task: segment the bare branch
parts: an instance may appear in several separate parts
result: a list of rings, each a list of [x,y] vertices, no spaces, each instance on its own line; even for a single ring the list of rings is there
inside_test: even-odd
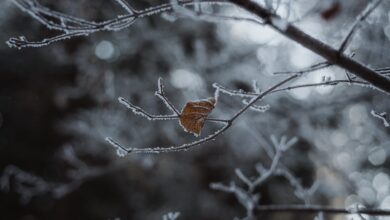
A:
[[[157,96],[162,100],[167,107],[169,109],[175,114],[173,115],[180,116],[180,114],[179,112],[169,100],[165,95],[164,91],[164,87],[161,76],[158,80],[158,89],[155,94]]]
[[[293,75],[284,80],[280,82],[263,92],[259,94],[255,97],[253,97],[251,101],[234,115],[230,120],[231,121],[233,121],[246,111],[249,108],[259,100],[273,91],[282,85],[298,77],[298,75]]]
[[[136,13],[137,11],[125,0],[115,0],[120,6],[130,14]]]
[[[326,68],[332,66],[332,64],[328,62],[321,62],[316,64],[315,64],[302,70],[298,71],[291,71],[279,72],[275,72],[274,75],[291,74],[300,74],[312,72]]]
[[[383,1],[381,0],[373,0],[375,1],[371,1],[356,19],[353,24],[347,35],[341,44],[339,48],[339,52],[340,54],[344,52],[352,38],[357,29],[361,26],[361,24],[374,10],[374,9],[378,7],[378,5]]]
[[[361,208],[358,210],[353,211],[348,209],[336,208],[324,206],[316,205],[260,205],[256,207],[256,211],[260,213],[271,213],[275,212],[279,213],[283,212],[298,213],[315,213],[322,212],[326,214],[342,214],[346,215],[353,214],[367,214],[373,216],[390,216],[390,210],[388,209],[377,209]]]
[[[231,182],[229,186],[226,186],[221,183],[214,183],[210,184],[210,188],[212,189],[234,194],[236,198],[239,202],[246,210],[246,215],[245,219],[249,219],[253,218],[254,214],[254,210],[258,201],[260,197],[258,194],[254,194],[245,190],[238,186],[233,182]]]
[[[134,105],[127,100],[122,97],[120,97],[119,96],[118,101],[132,111],[134,114],[139,115],[148,119],[149,120],[169,120],[178,119],[178,115],[153,115],[146,112],[146,111],[139,107]]]
[[[390,80],[377,72],[345,55],[339,53],[339,51],[307,34],[294,25],[282,19],[281,17],[257,3],[253,1],[243,0],[229,0],[232,2],[263,19],[264,22],[272,27],[280,33],[326,59],[328,62],[339,66],[370,83],[372,85],[388,94],[390,93]]]
[[[169,3],[162,4],[141,10],[136,10],[129,5],[125,0],[114,0],[118,3],[129,13],[125,15],[119,15],[115,18],[99,22],[89,21],[49,9],[41,5],[35,0],[12,0],[12,2],[22,10],[47,27],[47,28],[59,31],[64,33],[51,38],[47,38],[40,41],[30,41],[25,38],[27,37],[11,38],[6,42],[9,47],[15,47],[19,49],[27,47],[37,47],[46,46],[54,42],[67,39],[78,36],[86,36],[95,32],[108,31],[119,31],[132,25],[137,19],[150,16],[161,13],[174,10],[174,6]],[[200,2],[193,0],[187,0],[183,1],[179,1],[178,6],[183,7],[201,3],[204,4],[228,4],[228,2],[221,0],[205,0]]]
[[[71,179],[66,182],[59,182],[47,181],[40,177],[23,170],[13,165],[9,165],[4,169],[0,178],[0,190],[5,191],[11,191],[20,195],[20,201],[22,204],[26,204],[31,201],[32,198],[45,195],[49,195],[55,199],[59,199],[78,189],[82,184],[91,179],[100,177],[123,168],[129,162],[125,160],[118,161],[105,166],[89,166],[79,159],[72,148],[67,146],[64,150],[63,154],[64,158],[63,159],[75,168],[67,172],[67,176]]]
[[[387,118],[387,114],[386,112],[378,113],[373,110],[370,111],[371,115],[382,120],[383,123],[385,127],[390,127],[390,124]]]
[[[170,212],[162,216],[162,220],[177,220],[179,218],[180,214],[180,212]]]
[[[124,156],[130,153],[161,153],[183,151],[187,150],[193,147],[207,142],[214,139],[220,135],[230,127],[231,127],[233,122],[256,102],[280,86],[288,82],[297,77],[297,75],[293,75],[271,87],[265,91],[252,98],[250,102],[241,109],[234,114],[230,119],[208,119],[207,121],[219,123],[223,124],[224,126],[215,132],[205,137],[192,142],[176,146],[164,147],[137,148],[129,147],[125,147],[112,139],[113,138],[108,137],[104,139],[116,149],[119,156]],[[150,120],[160,120],[175,119],[179,119],[179,115],[151,115],[141,108],[132,104],[128,101],[120,97],[119,100],[121,103],[134,112],[134,114],[140,115]],[[160,94],[162,99],[167,101],[166,104],[168,108],[172,108],[174,109],[173,105],[167,103],[170,103],[163,93],[163,89],[160,78],[159,80],[159,84],[157,93]]]
[[[124,156],[130,153],[153,153],[151,154],[165,153],[172,152],[185,151],[195,146],[197,146],[205,143],[214,139],[228,129],[231,125],[231,123],[226,122],[225,126],[218,130],[214,133],[209,135],[204,138],[188,143],[177,146],[163,147],[140,148],[133,148],[129,147],[129,148],[123,146],[116,142],[112,139],[108,137],[107,136],[106,141],[116,148],[119,156]]]
[[[261,166],[260,169],[258,165],[256,168],[259,172],[259,176],[255,178],[249,178],[243,174],[243,173],[239,168],[235,169],[235,172],[238,178],[249,188],[246,190],[238,186],[232,181],[229,186],[227,186],[221,183],[214,183],[210,184],[210,188],[230,193],[233,193],[242,206],[246,209],[246,217],[243,219],[251,219],[254,215],[254,207],[257,206],[257,203],[260,197],[258,194],[254,193],[255,189],[261,185],[272,176],[277,174],[277,169],[276,169],[279,164],[280,159],[283,152],[296,143],[297,139],[293,138],[289,141],[283,136],[280,141],[277,141],[275,137],[272,136],[271,138],[274,144],[275,152],[276,152],[273,158],[269,170]]]
[[[328,80],[328,81],[316,83],[301,84],[299,85],[289,86],[284,88],[276,89],[270,92],[271,94],[274,93],[301,88],[311,87],[328,86],[334,86],[340,84],[362,85],[370,85],[367,83],[362,81],[352,80]],[[246,98],[251,98],[255,97],[260,94],[252,92],[246,92],[241,90],[237,90],[229,89],[223,86],[216,83],[212,84],[215,88],[219,88],[220,92],[226,94],[233,96],[236,96]],[[260,111],[263,109],[267,108],[267,106],[251,106],[252,109],[256,111]],[[242,102],[247,103],[245,100]]]

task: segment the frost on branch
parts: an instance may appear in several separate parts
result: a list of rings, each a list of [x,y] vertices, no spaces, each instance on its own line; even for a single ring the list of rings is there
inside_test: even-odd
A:
[[[193,103],[194,112],[188,112],[191,117],[188,118],[195,121],[190,123],[204,123],[201,121],[209,121],[215,123],[221,124],[224,126],[210,135],[192,142],[180,145],[167,147],[153,147],[145,148],[125,147],[120,144],[109,137],[104,138],[108,143],[116,149],[119,156],[124,156],[130,153],[159,153],[184,151],[201,144],[205,143],[214,139],[228,129],[236,119],[249,109],[258,101],[282,85],[287,83],[299,76],[297,75],[293,75],[272,86],[263,92],[252,97],[250,101],[243,107],[239,110],[229,119],[218,119],[206,118],[216,102],[216,98],[211,98],[207,100]],[[161,78],[158,79],[158,89],[155,94],[160,98],[173,113],[173,115],[151,115],[141,108],[132,104],[128,101],[119,97],[119,101],[133,112],[150,120],[159,120],[174,119],[182,121],[183,113],[179,113],[163,92],[163,87]],[[215,88],[217,89],[215,97],[218,97],[219,88]],[[185,129],[189,129],[186,126]]]
[[[118,15],[114,18],[102,21],[90,21],[55,11],[43,6],[36,0],[12,0],[12,2],[24,12],[30,15],[34,19],[43,24],[46,28],[60,32],[61,33],[56,36],[38,41],[30,41],[24,36],[18,38],[14,37],[10,38],[6,43],[9,47],[21,49],[27,47],[39,47],[46,46],[52,43],[68,39],[79,36],[87,36],[96,32],[109,31],[118,31],[130,27],[136,20],[140,18],[152,16],[156,14],[160,14],[174,10],[188,16],[194,16],[191,10],[185,8],[185,6],[190,6],[202,4],[227,4],[229,3],[219,0],[212,0],[201,2],[196,0],[180,1],[173,1],[170,3],[165,3],[140,10],[135,9],[125,0],[113,0],[127,12],[127,13]]]
[[[273,176],[281,176],[285,178],[295,190],[296,197],[304,201],[306,205],[310,204],[310,199],[319,185],[316,181],[309,189],[305,189],[297,178],[280,162],[284,152],[297,143],[298,139],[295,137],[289,140],[284,135],[279,141],[273,136],[271,136],[271,141],[273,145],[273,152],[267,151],[268,155],[271,160],[271,165],[267,168],[260,164],[255,165],[258,176],[254,177],[247,177],[238,167],[235,171],[235,174],[241,182],[245,184],[246,189],[239,186],[232,181],[228,186],[221,183],[211,183],[210,188],[221,191],[234,194],[236,198],[246,211],[246,216],[241,219],[248,220],[254,219],[256,208],[261,197],[255,190],[261,186]]]
[[[180,214],[180,212],[168,212],[168,213],[163,215],[162,218],[162,220],[177,220],[179,218]]]
[[[278,30],[282,31],[286,31],[288,27],[289,24],[288,21],[285,20],[281,18],[277,17],[273,17],[272,16],[271,21],[272,26],[276,27]]]
[[[8,165],[3,171],[0,180],[1,191],[8,191],[13,190],[20,195],[20,202],[23,204],[27,204],[34,196],[43,195],[48,193],[52,191],[54,184],[47,182],[41,178],[30,173],[24,171],[13,165]]]
[[[214,107],[216,100],[212,98],[208,100],[195,102],[188,102],[180,114],[176,107],[169,101],[164,92],[164,87],[162,82],[162,78],[158,78],[158,87],[155,95],[162,100],[165,105],[172,113],[172,115],[153,115],[148,113],[140,107],[134,105],[122,97],[118,98],[119,102],[131,110],[134,114],[139,115],[149,120],[178,120],[185,131],[197,134],[200,134],[200,131],[205,121],[209,121],[224,124],[224,127],[209,135],[196,141],[195,141],[177,146],[163,147],[141,148],[124,147],[120,144],[109,137],[106,137],[106,141],[116,149],[118,156],[124,156],[130,153],[150,153],[173,152],[184,150],[186,150],[192,147],[209,141],[223,132],[231,125],[227,120],[211,119],[207,119],[208,115]]]
[[[20,196],[21,204],[26,205],[33,199],[37,197],[49,196],[54,199],[61,199],[77,189],[88,180],[100,177],[123,168],[126,163],[126,161],[113,162],[110,164],[103,166],[89,166],[77,156],[72,146],[66,145],[62,150],[61,155],[61,159],[73,168],[66,172],[66,176],[70,181],[63,181],[59,182],[46,180],[38,176],[23,170],[13,165],[8,165],[2,172],[0,179],[0,191],[16,193]]]
[[[378,113],[373,110],[370,111],[372,112],[370,112],[372,116],[381,120],[382,120],[383,123],[385,127],[390,127],[390,124],[388,120],[388,117],[386,112]]]

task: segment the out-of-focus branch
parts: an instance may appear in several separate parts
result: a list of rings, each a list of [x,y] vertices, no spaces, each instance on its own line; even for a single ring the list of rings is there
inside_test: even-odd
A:
[[[321,62],[310,66],[302,70],[296,71],[287,71],[275,72],[274,75],[291,74],[300,74],[312,72],[326,68],[332,66],[332,64],[326,61],[325,62]]]
[[[326,59],[328,62],[339,66],[370,83],[373,86],[389,94],[390,94],[390,80],[377,72],[345,55],[338,50],[312,37],[294,25],[283,19],[281,17],[255,2],[250,0],[229,0],[246,10],[263,19],[264,22],[272,27],[283,35],[300,44],[310,50]]]
[[[179,218],[180,214],[180,212],[170,212],[162,216],[162,220],[177,220]]]
[[[352,76],[347,79],[335,80],[325,80],[321,82],[315,83],[308,83],[291,86],[286,87],[273,90],[271,93],[275,93],[283,91],[309,87],[330,86],[335,86],[341,84],[367,86],[370,84],[364,81],[358,80],[356,76]],[[217,89],[222,93],[233,96],[238,96],[244,98],[248,98],[254,97],[258,95],[259,91],[248,92],[240,90],[236,90],[227,88],[217,83],[213,83],[213,87]],[[301,70],[295,71],[277,72],[273,73],[276,75],[289,74],[301,74],[313,72],[318,70],[332,66],[332,64],[325,62],[322,62],[315,64]],[[390,67],[381,68],[375,69],[378,73],[385,77],[390,77]],[[267,106],[252,106],[251,108],[252,110],[263,111],[263,112],[267,110]],[[244,99],[243,102],[244,104],[248,102]]]
[[[70,146],[66,146],[63,153],[64,159],[68,164],[75,168],[67,172],[67,174],[70,180],[66,182],[61,182],[47,181],[40,177],[19,168],[13,165],[9,165],[4,169],[0,178],[0,190],[7,191],[13,191],[20,195],[20,200],[22,204],[26,204],[35,197],[47,195],[55,199],[59,199],[78,189],[81,185],[89,180],[100,177],[118,170],[124,168],[128,161],[124,160],[117,161],[105,166],[88,166],[76,156],[74,151]]]
[[[247,189],[241,187],[232,182],[228,186],[221,183],[211,183],[210,188],[221,191],[234,194],[240,204],[244,207],[246,211],[246,216],[242,219],[248,220],[252,220],[254,216],[254,212],[260,198],[259,194],[254,192],[256,189],[268,180],[273,176],[280,175],[279,170],[282,170],[284,168],[278,168],[282,154],[282,153],[286,151],[297,142],[297,138],[293,138],[287,141],[287,137],[282,137],[280,141],[276,140],[275,136],[271,136],[272,141],[275,153],[270,157],[272,160],[270,167],[266,168],[261,165],[257,165],[256,169],[259,175],[253,178],[251,177],[247,177],[238,167],[235,171],[237,177],[246,185]],[[297,191],[303,188],[297,180],[294,186]],[[299,184],[299,187],[295,186]],[[288,172],[286,169],[286,173]]]
[[[343,84],[368,85],[368,83],[362,81],[352,80],[353,81],[345,80],[327,80],[327,81],[316,83],[310,83],[291,86],[290,86],[283,88],[273,90],[271,93],[275,93],[283,91],[292,90],[300,88],[312,87],[329,86],[334,86],[339,84]],[[224,93],[233,96],[237,96],[245,98],[255,97],[255,96],[259,94],[255,92],[247,92],[240,90],[235,90],[227,88],[219,84],[215,83],[214,82],[213,86],[220,89],[221,93]],[[260,106],[260,108],[264,108],[264,106]],[[242,102],[246,103],[246,100]],[[252,109],[255,110],[257,109]]]
[[[356,31],[361,25],[361,24],[374,10],[374,9],[378,7],[378,5],[383,1],[381,0],[375,0],[371,2],[367,5],[367,6],[357,18],[354,22],[351,28],[345,38],[341,44],[339,49],[339,53],[343,53],[352,39],[353,36]]]
[[[378,113],[373,110],[370,111],[371,115],[381,120],[382,120],[383,123],[385,127],[390,127],[390,124],[387,118],[387,114],[386,112]]]
[[[316,205],[260,205],[256,206],[256,210],[260,213],[279,213],[283,212],[298,213],[315,213],[322,212],[326,214],[342,214],[346,215],[353,214],[365,214],[373,216],[390,216],[390,209],[374,209],[366,208],[350,209],[336,208],[324,206]]]
[[[233,182],[228,185],[221,183],[211,183],[209,188],[216,190],[233,194],[246,211],[246,215],[242,220],[251,220],[256,219],[255,216],[267,213],[279,213],[286,212],[303,214],[301,213],[313,214],[317,213],[328,214],[341,214],[345,215],[354,214],[360,215],[365,214],[373,216],[390,216],[390,210],[386,209],[377,209],[363,208],[356,206],[349,208],[336,208],[318,205],[312,205],[310,201],[319,185],[320,184],[316,181],[308,188],[304,188],[299,179],[292,174],[280,161],[283,152],[287,150],[296,143],[297,139],[293,138],[288,141],[286,137],[282,137],[280,141],[277,141],[275,137],[271,136],[271,141],[275,152],[267,151],[267,156],[269,156],[272,160],[270,167],[266,169],[262,164],[257,164],[255,168],[260,175],[256,177],[248,177],[239,169],[235,169],[236,176],[246,185],[247,190]],[[259,205],[258,202],[261,196],[259,193],[255,193],[256,189],[272,177],[273,176],[279,176],[284,177],[295,190],[295,195],[304,202],[304,205],[299,204],[281,205]]]

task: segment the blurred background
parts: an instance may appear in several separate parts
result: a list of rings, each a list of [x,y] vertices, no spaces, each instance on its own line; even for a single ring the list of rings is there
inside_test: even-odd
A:
[[[256,176],[256,163],[269,167],[271,160],[264,151],[271,146],[270,137],[296,137],[300,140],[282,157],[282,162],[306,188],[317,182],[318,186],[312,196],[311,203],[346,208],[359,204],[366,207],[390,208],[390,162],[387,158],[390,152],[390,131],[381,120],[372,116],[369,112],[390,112],[389,96],[369,87],[344,84],[298,89],[269,95],[258,104],[271,106],[269,110],[263,113],[248,111],[226,132],[213,141],[184,152],[154,155],[133,155],[118,157],[114,149],[104,140],[108,136],[127,146],[145,147],[178,145],[196,140],[193,135],[185,133],[176,121],[149,121],[130,112],[116,100],[119,95],[150,112],[157,114],[170,114],[164,105],[154,94],[159,76],[164,79],[166,94],[179,110],[189,101],[213,96],[215,82],[232,89],[251,91],[254,79],[262,91],[285,77],[272,75],[277,71],[296,71],[324,60],[267,27],[244,21],[233,21],[221,18],[213,22],[180,16],[175,11],[138,20],[130,28],[117,32],[101,32],[85,37],[78,37],[39,48],[11,49],[4,42],[11,37],[24,35],[32,40],[39,40],[56,34],[20,10],[9,0],[0,2],[0,80],[0,195],[1,219],[160,219],[166,212],[181,212],[179,219],[231,219],[245,216],[245,211],[234,195],[210,189],[210,183],[235,181],[238,185],[245,187],[235,175],[235,168],[239,168],[248,176]],[[369,1],[339,1],[281,0],[277,12],[313,36],[335,47],[339,46],[358,14],[365,8]],[[390,2],[384,0],[367,19],[354,37],[346,53],[353,54],[355,59],[373,68],[389,67],[390,31]],[[40,0],[41,5],[85,19],[100,21],[115,17],[124,11],[115,1],[94,0],[60,1]],[[275,176],[255,191],[261,195],[259,204],[302,204],[288,181]],[[300,76],[293,84],[315,83],[327,79],[346,79],[345,71],[336,66]],[[228,118],[243,106],[241,98],[221,94],[218,104],[211,114],[212,118]],[[204,6],[203,11],[231,16],[236,15],[250,16],[233,6]],[[264,219],[313,219],[315,215],[303,214],[258,214]],[[140,9],[163,3],[150,0],[135,0],[130,2],[136,8]],[[217,125],[207,123],[202,133],[203,137],[219,128]],[[357,216],[326,216],[326,219],[351,219]]]

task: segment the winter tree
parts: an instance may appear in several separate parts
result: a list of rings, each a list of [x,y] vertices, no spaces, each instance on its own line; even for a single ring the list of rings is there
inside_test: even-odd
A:
[[[143,0],[85,1],[11,0],[0,3],[2,10],[0,24],[3,29],[1,51],[0,142],[2,160],[0,177],[1,201],[4,219],[316,219],[390,219],[390,174],[388,156],[390,152],[389,117],[390,70],[388,52],[390,45],[390,2],[378,0],[353,1],[329,0],[175,0],[157,1]]]

